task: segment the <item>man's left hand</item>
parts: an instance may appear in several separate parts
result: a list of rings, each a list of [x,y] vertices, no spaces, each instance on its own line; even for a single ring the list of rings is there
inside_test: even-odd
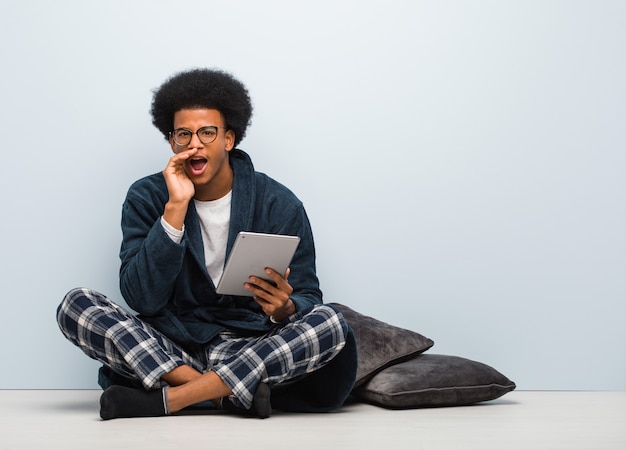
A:
[[[251,276],[248,283],[243,284],[245,288],[254,294],[254,299],[262,308],[265,314],[271,317],[277,322],[281,322],[296,312],[295,303],[290,299],[293,289],[287,280],[291,269],[288,269],[283,276],[271,268],[266,268],[265,273],[271,281],[265,280],[256,276]]]

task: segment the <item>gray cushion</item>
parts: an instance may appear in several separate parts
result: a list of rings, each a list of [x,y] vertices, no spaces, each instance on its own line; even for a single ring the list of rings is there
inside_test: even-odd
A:
[[[329,303],[341,311],[347,323],[352,329],[356,338],[358,357],[358,364],[355,387],[360,386],[381,370],[389,366],[409,359],[423,352],[433,346],[434,342],[418,333],[390,325],[374,318],[363,315],[344,305],[333,303]]]
[[[486,364],[455,356],[424,354],[387,368],[376,375],[369,381],[352,392],[355,397],[366,402],[392,409],[465,405],[495,399],[516,388],[516,384],[499,372]]]

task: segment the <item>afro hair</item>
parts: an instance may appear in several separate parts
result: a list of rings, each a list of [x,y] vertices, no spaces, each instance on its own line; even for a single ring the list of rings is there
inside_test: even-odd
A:
[[[226,128],[232,130],[235,135],[235,147],[244,137],[251,120],[253,108],[248,92],[245,86],[231,75],[223,71],[214,69],[191,69],[174,75],[165,81],[160,87],[155,90],[151,108],[152,122],[167,140],[171,131],[173,130],[174,114],[183,109],[205,108],[218,110],[223,116]]]

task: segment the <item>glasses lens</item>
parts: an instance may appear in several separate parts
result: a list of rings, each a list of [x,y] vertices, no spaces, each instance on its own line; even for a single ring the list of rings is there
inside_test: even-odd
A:
[[[195,133],[190,130],[182,128],[173,131],[172,136],[173,134],[174,141],[177,145],[182,146],[188,145],[192,139],[193,134],[197,134],[198,138],[203,144],[207,144],[211,143],[216,139],[217,135],[218,128],[214,126],[207,126],[201,128]]]
[[[213,126],[208,126],[202,128],[197,131],[197,134],[200,140],[204,144],[208,144],[212,142],[216,139],[217,135],[217,128]]]
[[[183,129],[177,129],[179,130],[174,130],[174,140],[176,144],[183,146],[188,144],[191,140],[192,135],[191,131]]]

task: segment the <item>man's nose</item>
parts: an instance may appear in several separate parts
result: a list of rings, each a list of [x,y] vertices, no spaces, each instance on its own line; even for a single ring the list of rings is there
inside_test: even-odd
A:
[[[188,148],[191,149],[203,147],[204,145],[200,140],[197,132],[193,132],[195,133],[192,133],[190,142],[188,144]]]

